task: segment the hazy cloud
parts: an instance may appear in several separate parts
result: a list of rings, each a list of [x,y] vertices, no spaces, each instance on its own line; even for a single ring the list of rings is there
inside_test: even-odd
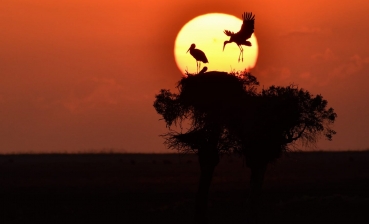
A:
[[[299,77],[303,79],[310,79],[311,77],[311,73],[309,72],[304,72],[299,75]]]
[[[289,69],[285,67],[284,67],[282,68],[281,68],[279,72],[280,74],[280,78],[282,79],[286,79],[290,77],[291,76],[291,72],[290,69]]]
[[[318,34],[327,33],[330,31],[326,29],[322,29],[318,27],[299,27],[301,28],[292,29],[287,31],[280,34],[281,37],[287,37],[298,36],[307,35]]]
[[[258,79],[261,83],[265,83],[267,85],[280,85],[281,83],[280,84],[281,80],[284,84],[286,81],[289,82],[292,73],[291,72],[290,68],[286,67],[269,67],[260,70],[256,70],[255,73],[256,74]]]
[[[116,105],[126,97],[123,85],[119,84],[116,80],[112,79],[102,78],[92,78],[80,82],[72,89],[69,96],[63,104],[69,111],[74,112],[78,112],[83,109],[89,109],[104,105]]]
[[[344,79],[351,78],[358,75],[368,67],[369,63],[369,57],[362,57],[357,54],[347,58],[340,58],[336,55],[329,49],[326,49],[324,53],[312,55],[313,65],[316,64],[311,71],[302,72],[299,76],[303,80],[323,86],[328,85],[335,79]],[[325,66],[320,66],[323,64]]]
[[[357,55],[353,55],[353,56],[349,58],[346,62],[342,63],[337,67],[332,70],[329,74],[329,76],[333,78],[334,77],[344,78],[358,73],[362,70],[363,70],[364,66],[367,66],[369,63],[369,57],[363,58],[361,56]]]
[[[314,60],[325,61],[333,61],[338,59],[338,56],[335,55],[330,48],[327,48],[324,52],[315,54],[310,57]]]

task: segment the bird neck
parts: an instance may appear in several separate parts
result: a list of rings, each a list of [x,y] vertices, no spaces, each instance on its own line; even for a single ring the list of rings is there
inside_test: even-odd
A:
[[[231,43],[231,41],[224,41],[223,50],[224,51],[226,44]]]

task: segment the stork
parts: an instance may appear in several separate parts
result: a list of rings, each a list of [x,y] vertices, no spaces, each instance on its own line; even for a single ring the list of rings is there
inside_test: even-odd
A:
[[[248,46],[252,46],[251,42],[246,40],[250,38],[254,31],[254,27],[255,15],[253,15],[251,11],[250,13],[245,12],[242,16],[243,20],[243,23],[240,30],[236,33],[233,32],[228,30],[224,30],[224,32],[227,36],[231,36],[230,37],[229,41],[224,41],[223,52],[226,45],[227,44],[233,42],[235,42],[238,46],[240,50],[238,61],[239,63],[240,59],[240,58],[242,54],[242,62],[243,60],[243,50],[242,45]]]
[[[198,74],[201,64],[201,62],[206,63],[208,63],[208,60],[204,52],[200,50],[195,48],[196,46],[195,44],[191,44],[191,45],[187,52],[186,53],[189,51],[190,51],[190,54],[196,59],[197,67],[197,72]]]

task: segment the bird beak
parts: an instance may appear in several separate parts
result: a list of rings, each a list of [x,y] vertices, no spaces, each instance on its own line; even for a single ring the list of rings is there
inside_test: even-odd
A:
[[[187,52],[191,49],[189,48],[186,53],[189,53]]]
[[[223,47],[223,52],[227,43],[227,41],[225,41]]]

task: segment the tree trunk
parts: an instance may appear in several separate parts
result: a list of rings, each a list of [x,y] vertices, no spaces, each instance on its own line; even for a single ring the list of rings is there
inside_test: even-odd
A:
[[[212,180],[213,174],[215,167],[219,162],[219,156],[217,150],[201,151],[199,150],[198,157],[199,155],[200,170],[201,174],[200,175],[199,185],[195,205],[195,222],[199,224],[207,224],[207,214],[208,198],[210,185]]]
[[[250,191],[248,207],[247,223],[253,224],[257,224],[258,222],[259,208],[261,192],[262,192],[262,187],[267,166],[267,164],[261,164],[259,165],[250,167],[251,171],[250,186]]]

